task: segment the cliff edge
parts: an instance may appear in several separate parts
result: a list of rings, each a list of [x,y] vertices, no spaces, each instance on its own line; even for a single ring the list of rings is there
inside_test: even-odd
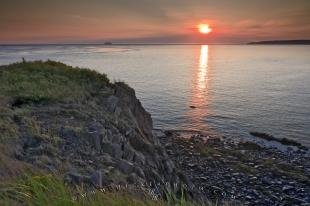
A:
[[[104,188],[113,185],[144,185],[152,189],[152,193],[161,198],[169,188],[177,189],[182,184],[190,185],[185,176],[180,172],[169,158],[157,138],[152,135],[152,120],[150,114],[144,110],[133,89],[121,82],[111,83],[105,75],[86,69],[74,68],[58,62],[51,61],[37,62],[23,62],[0,67],[0,174],[1,181],[7,181],[13,177],[26,173],[32,172],[36,173],[40,172],[58,174],[68,183],[76,185],[84,185],[95,188]]]

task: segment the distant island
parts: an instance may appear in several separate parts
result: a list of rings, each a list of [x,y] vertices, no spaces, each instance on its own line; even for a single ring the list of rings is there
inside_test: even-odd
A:
[[[253,42],[249,42],[248,45],[310,45],[310,40],[271,40],[269,41],[261,41]]]

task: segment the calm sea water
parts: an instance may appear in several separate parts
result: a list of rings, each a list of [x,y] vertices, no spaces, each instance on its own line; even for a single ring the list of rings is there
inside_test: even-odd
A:
[[[280,138],[284,137],[297,140],[309,146],[310,142],[310,46],[231,46],[225,45],[177,46],[89,46],[0,46],[0,65],[18,61],[23,57],[27,60],[44,60],[49,59],[61,61],[71,65],[91,68],[106,74],[113,80],[123,80],[133,87],[144,106],[151,114],[154,120],[154,127],[168,129],[184,129],[205,130],[227,136],[249,136],[250,131],[266,132]]]

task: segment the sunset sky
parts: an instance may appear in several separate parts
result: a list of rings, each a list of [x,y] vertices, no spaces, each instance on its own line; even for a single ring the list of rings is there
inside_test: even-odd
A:
[[[107,41],[123,43],[244,43],[249,41],[283,39],[310,39],[310,0],[304,0],[184,0],[55,0],[0,0],[0,44],[13,43],[101,43]],[[197,25],[202,23],[208,24],[213,32],[206,34],[198,33]]]

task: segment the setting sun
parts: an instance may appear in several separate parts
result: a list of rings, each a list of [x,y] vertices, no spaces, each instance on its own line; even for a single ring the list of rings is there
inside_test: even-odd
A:
[[[198,27],[199,32],[203,34],[207,34],[211,32],[212,30],[209,26],[208,24],[200,24],[196,27]]]

